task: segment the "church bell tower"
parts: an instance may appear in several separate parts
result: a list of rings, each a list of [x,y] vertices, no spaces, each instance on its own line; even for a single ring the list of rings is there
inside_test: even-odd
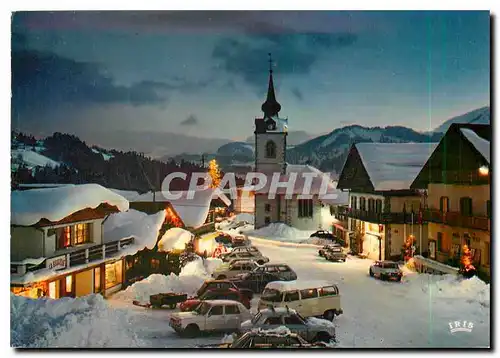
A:
[[[278,114],[281,110],[281,106],[277,101],[274,86],[271,54],[269,52],[269,81],[266,101],[262,104],[261,108],[264,114],[262,118],[255,118],[255,171],[270,174],[277,172],[284,174],[286,173],[286,148],[287,126],[287,120],[279,118]]]

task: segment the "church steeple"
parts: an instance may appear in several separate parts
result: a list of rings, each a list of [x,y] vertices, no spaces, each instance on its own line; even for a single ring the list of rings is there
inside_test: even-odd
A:
[[[271,118],[277,116],[281,109],[281,105],[277,102],[274,88],[273,77],[272,62],[271,53],[269,53],[269,81],[266,101],[263,103],[261,108],[264,113],[264,118]]]

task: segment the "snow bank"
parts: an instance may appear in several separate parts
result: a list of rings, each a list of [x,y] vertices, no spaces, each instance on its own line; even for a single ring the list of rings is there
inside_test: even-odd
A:
[[[327,328],[334,328],[335,330],[335,324],[330,321],[326,320],[327,319],[322,319],[314,317],[311,317],[307,319],[310,323],[316,326],[319,326]]]
[[[175,249],[183,250],[188,242],[195,236],[192,233],[184,229],[180,228],[172,228],[167,230],[158,243],[158,247],[159,251],[169,251]]]
[[[247,235],[255,236],[259,237],[263,237],[270,240],[290,242],[301,243],[307,240],[314,231],[303,231],[289,226],[283,223],[272,223],[267,226],[256,230],[246,232]]]
[[[123,348],[133,346],[141,347],[146,344],[138,339],[131,322],[128,311],[111,308],[101,295],[91,295],[74,299],[70,298],[62,298],[58,300],[53,300],[49,298],[43,298],[35,300],[11,294],[11,346],[22,348]]]
[[[476,302],[485,307],[490,307],[490,285],[481,280],[475,276],[469,280],[456,275],[442,275],[418,274],[411,274],[405,275],[405,280],[416,291],[420,291],[433,296],[442,299],[459,299],[471,303]]]
[[[50,188],[15,191],[11,191],[11,224],[16,225],[29,226],[37,223],[44,218],[53,222],[59,221],[76,212],[88,208],[95,208],[104,203],[115,206],[121,211],[126,211],[129,207],[129,202],[123,197],[97,184],[83,184]]]
[[[218,259],[208,259],[204,260],[200,259],[188,263],[182,270],[178,277],[173,273],[169,275],[153,274],[145,279],[135,283],[124,290],[113,295],[113,299],[129,302],[136,300],[142,303],[149,303],[149,297],[154,294],[172,292],[181,294],[184,293],[190,296],[194,296],[205,280],[210,279],[210,275],[218,266],[222,264],[222,260]]]
[[[153,215],[148,215],[145,213],[131,209],[125,212],[113,214],[104,222],[103,232],[104,242],[110,242],[130,237],[134,237],[134,243],[119,252],[121,256],[132,255],[145,248],[152,249],[156,244],[159,232],[165,219],[166,214],[165,209]]]

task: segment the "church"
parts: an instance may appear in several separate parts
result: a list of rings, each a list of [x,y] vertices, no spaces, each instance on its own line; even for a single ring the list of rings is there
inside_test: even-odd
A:
[[[287,141],[288,119],[280,118],[279,114],[281,107],[276,98],[273,79],[272,61],[269,53],[269,81],[266,101],[262,105],[263,117],[255,119],[255,171],[265,174],[268,180],[266,185],[261,189],[255,191],[255,229],[260,228],[270,224],[279,222],[301,230],[331,230],[336,220],[334,214],[336,205],[348,205],[348,193],[336,189],[336,183],[327,178],[328,182],[328,193],[334,193],[333,198],[326,199],[320,193],[322,181],[327,174],[309,165],[294,165],[286,163],[287,153]],[[278,190],[275,197],[269,196],[271,179],[275,173],[279,173],[280,182],[285,182],[292,176],[297,178],[293,190],[291,197],[285,197],[285,190]],[[315,175],[311,184],[307,185],[303,175]],[[307,198],[302,194],[305,186],[310,189]]]

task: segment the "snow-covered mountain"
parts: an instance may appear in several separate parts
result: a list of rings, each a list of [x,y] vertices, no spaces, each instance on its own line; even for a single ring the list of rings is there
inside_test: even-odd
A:
[[[303,143],[315,137],[315,135],[313,135],[304,131],[289,131],[287,137],[287,145],[290,146],[295,146]],[[255,140],[254,136],[251,136],[246,139],[247,144],[248,143],[249,143],[253,144]]]
[[[335,171],[340,172],[347,153],[353,143],[362,142],[373,142],[396,143],[438,141],[442,134],[423,134],[402,126],[374,127],[365,127],[358,125],[352,125],[340,128],[334,130],[330,133],[316,138],[295,147],[287,152],[287,161],[294,164],[310,164],[324,171]]]
[[[460,123],[483,124],[490,124],[490,106],[486,106],[481,108],[474,110],[462,115],[454,117],[446,121],[441,125],[434,130],[434,132],[441,133],[445,133],[452,123]]]

